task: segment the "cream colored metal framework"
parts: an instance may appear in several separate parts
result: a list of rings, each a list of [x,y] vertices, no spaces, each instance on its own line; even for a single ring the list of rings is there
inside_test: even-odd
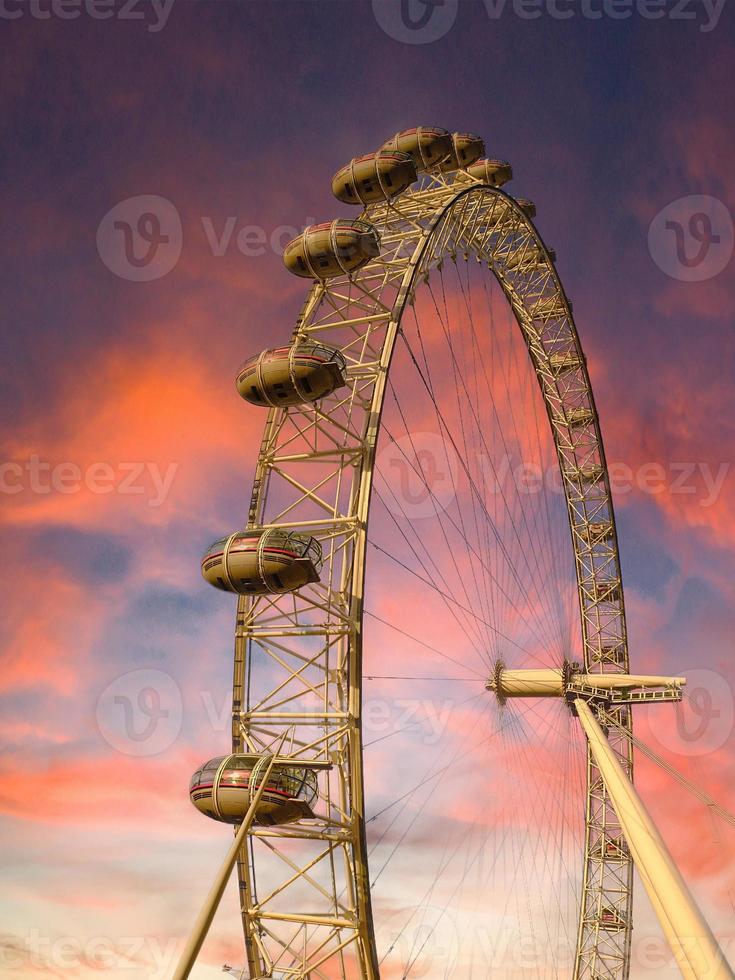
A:
[[[506,193],[460,173],[428,176],[396,202],[367,206],[361,217],[376,226],[381,240],[380,256],[354,274],[313,284],[296,324],[294,339],[315,339],[340,349],[348,361],[348,385],[317,404],[269,411],[259,456],[249,515],[249,526],[304,527],[320,539],[326,556],[321,582],[290,595],[239,599],[236,630],[233,714],[233,751],[267,752],[288,730],[288,757],[332,764],[321,783],[318,821],[281,827],[253,827],[237,864],[249,976],[378,978],[367,862],[361,736],[363,604],[368,521],[375,452],[391,359],[404,312],[421,283],[444,261],[476,260],[487,265],[505,294],[523,336],[546,405],[563,479],[577,572],[585,670],[591,674],[629,671],[625,619],[614,518],[603,447],[586,365],[570,309],[550,253],[522,209]],[[630,955],[632,863],[628,853],[608,855],[603,841],[620,836],[620,826],[593,756],[589,753],[584,872],[575,978],[627,978]],[[629,710],[612,704],[608,744],[626,773],[632,773]],[[602,927],[602,909],[614,909],[621,927],[613,931]]]

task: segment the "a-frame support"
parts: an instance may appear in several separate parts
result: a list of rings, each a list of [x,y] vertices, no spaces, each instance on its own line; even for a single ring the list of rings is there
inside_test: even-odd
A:
[[[635,789],[611,748],[595,716],[584,698],[576,698],[573,704],[588,740],[591,752],[603,779],[627,842],[634,863],[685,980],[734,980],[735,976],[709,927],[676,866],[663,840]]]

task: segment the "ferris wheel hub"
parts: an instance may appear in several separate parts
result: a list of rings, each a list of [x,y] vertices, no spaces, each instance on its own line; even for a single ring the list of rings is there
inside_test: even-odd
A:
[[[683,688],[687,678],[623,673],[587,673],[581,670],[578,664],[567,663],[561,668],[508,669],[502,661],[497,661],[493,675],[486,681],[485,688],[496,695],[499,704],[504,705],[509,698],[565,698],[569,700],[580,697],[592,700],[614,703],[631,703],[657,701],[681,701]]]

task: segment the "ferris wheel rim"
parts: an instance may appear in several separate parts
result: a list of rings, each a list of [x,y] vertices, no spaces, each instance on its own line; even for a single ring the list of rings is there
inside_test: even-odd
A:
[[[373,459],[380,433],[385,395],[385,381],[388,377],[394,347],[406,309],[416,291],[422,271],[422,262],[436,244],[444,222],[465,199],[479,198],[494,198],[505,202],[505,206],[513,210],[515,219],[523,224],[533,239],[548,266],[557,294],[562,298],[570,335],[579,354],[579,369],[594,417],[593,421],[602,472],[598,478],[606,495],[612,534],[611,547],[618,572],[619,588],[618,606],[622,635],[620,644],[625,654],[619,666],[627,669],[627,645],[625,631],[625,614],[614,513],[610,491],[608,471],[593,392],[572,311],[554,264],[553,254],[546,246],[530,218],[523,213],[512,197],[499,188],[473,180],[471,184],[450,185],[450,199],[433,213],[430,229],[424,228],[404,273],[390,317],[393,332],[382,376],[383,391],[378,397],[378,411],[371,430],[369,451]],[[257,524],[257,515],[262,512],[268,493],[268,473],[263,454],[268,437],[276,425],[281,409],[271,408],[265,426],[265,434],[259,458],[248,526]],[[367,949],[367,960],[362,967],[362,976],[379,977],[370,899],[369,883],[355,881],[358,896],[362,888],[361,926]],[[357,577],[361,593],[356,599],[353,591],[351,602],[357,601],[358,626],[357,639],[352,642],[353,663],[361,663],[362,652],[361,647],[365,566],[365,550],[355,552],[355,560],[361,562]],[[312,286],[294,334],[295,338],[303,336],[305,321],[324,295],[325,283],[317,280]],[[496,267],[488,263],[492,274],[505,294],[518,326],[524,331],[520,313],[522,302],[514,303],[512,283],[502,279]],[[350,754],[351,776],[351,786],[364,786],[362,740],[358,724],[359,752]],[[357,510],[363,512],[366,534],[373,483],[372,468],[365,483],[359,488],[360,500]],[[238,862],[242,888],[252,891],[254,886],[251,858],[247,857]],[[367,850],[364,806],[358,816],[358,849],[362,849],[361,864],[367,869]],[[387,221],[391,208],[400,209],[400,201],[395,205],[373,205],[366,208],[359,219],[369,221],[384,214]],[[629,916],[625,927],[624,960],[619,976],[626,977],[628,971],[631,923]],[[350,675],[350,698],[361,700],[363,676],[361,671]],[[238,684],[237,669],[233,695],[239,723],[243,700],[242,673]],[[588,976],[579,961],[582,934],[585,928],[584,915],[580,914],[576,977]],[[580,621],[585,644],[585,668],[590,667],[585,610],[580,609]],[[594,775],[590,770],[588,774],[587,811],[587,825],[589,833],[592,786]],[[570,532],[575,558],[579,556],[581,545],[575,533],[570,510]],[[242,745],[242,735],[233,725],[233,750]],[[552,423],[550,431],[559,454],[559,432]],[[247,943],[253,939],[247,932],[252,924],[248,916],[243,915]],[[240,620],[249,600],[240,599],[237,616]],[[361,270],[346,278],[352,283],[360,283]],[[589,857],[589,839],[586,846],[585,885],[586,889]],[[613,666],[601,660],[597,666],[602,671]],[[381,265],[379,256],[368,268]],[[533,367],[539,377],[539,368],[531,357]],[[569,507],[569,491],[565,482],[565,493]],[[577,580],[581,595],[583,584],[581,577]],[[385,358],[387,341],[380,354]],[[577,573],[580,577],[580,564],[577,560]],[[248,653],[241,651],[241,658]]]

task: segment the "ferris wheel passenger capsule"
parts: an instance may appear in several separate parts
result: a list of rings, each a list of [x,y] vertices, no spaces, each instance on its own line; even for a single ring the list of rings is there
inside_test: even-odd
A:
[[[467,133],[453,133],[452,138],[452,149],[449,155],[440,165],[440,171],[447,173],[467,168],[478,160],[485,154],[485,144],[483,139],[478,135]]]
[[[339,170],[332,179],[332,190],[337,199],[347,204],[363,205],[391,199],[403,193],[417,178],[417,169],[412,157],[407,152],[380,150],[374,153],[355,158]]]
[[[549,360],[551,369],[555,376],[559,377],[579,369],[582,364],[579,354],[574,350],[570,350],[552,354]]]
[[[418,172],[430,171],[451,155],[453,149],[452,136],[448,130],[434,127],[416,127],[401,131],[384,143],[380,149],[405,152],[411,156]]]
[[[467,171],[471,176],[480,181],[499,188],[512,179],[513,175],[511,164],[506,161],[485,158],[481,159],[467,167]]]
[[[340,351],[327,345],[310,341],[302,341],[287,347],[266,350],[246,361],[239,370],[236,380],[236,386],[241,397],[252,404],[262,406],[283,407],[314,402],[330,394],[346,384],[347,365],[344,357]]]
[[[600,920],[600,924],[602,928],[608,931],[616,931],[624,928],[624,919],[618,910],[611,906],[601,908]]]
[[[380,246],[377,232],[371,224],[358,220],[336,219],[332,221],[310,226],[286,245],[283,255],[284,264],[289,271],[300,277],[318,280],[324,280],[341,275],[348,275],[356,271],[379,254]]]
[[[231,824],[241,823],[249,808],[251,792],[260,786],[258,771],[263,772],[268,757],[252,754],[235,754],[209,760],[196,771],[190,780],[190,800],[199,811],[212,819]],[[255,823],[261,825],[282,825],[302,819],[314,819],[312,806],[318,795],[317,773],[307,768],[277,764],[272,770],[256,811]]]
[[[323,561],[321,545],[313,536],[282,528],[271,528],[266,530],[259,529],[243,530],[217,540],[206,551],[201,564],[203,578],[217,589],[242,595],[260,595],[292,592],[304,586],[318,581]]]
[[[537,211],[536,206],[534,202],[524,198],[516,198],[515,201],[516,204],[527,218],[532,219],[536,217]]]

